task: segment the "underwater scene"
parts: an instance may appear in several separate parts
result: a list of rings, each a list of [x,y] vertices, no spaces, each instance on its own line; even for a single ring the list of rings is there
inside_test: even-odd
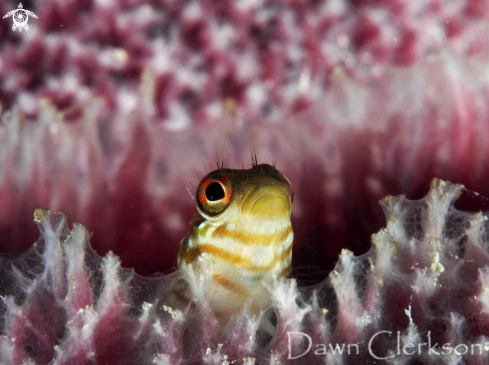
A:
[[[407,364],[488,364],[489,358],[489,0],[147,0],[29,0],[22,2],[3,0],[0,7],[0,186],[0,364]]]

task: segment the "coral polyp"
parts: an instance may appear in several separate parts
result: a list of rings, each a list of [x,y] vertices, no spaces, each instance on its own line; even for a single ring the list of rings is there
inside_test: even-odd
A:
[[[335,268],[322,283],[306,288],[298,287],[294,279],[279,278],[267,288],[275,318],[275,334],[269,339],[259,333],[260,315],[251,315],[247,307],[236,315],[236,322],[226,335],[222,335],[211,307],[212,295],[201,282],[210,279],[194,271],[192,266],[184,266],[180,271],[161,277],[145,278],[120,267],[120,259],[111,252],[102,258],[89,245],[90,234],[80,222],[69,226],[67,214],[36,209],[35,218],[40,230],[40,238],[32,248],[15,257],[2,257],[0,261],[3,317],[0,356],[3,364],[35,363],[40,364],[106,363],[111,364],[191,364],[195,363],[218,364],[237,361],[247,364],[264,364],[290,361],[296,364],[319,364],[325,361],[340,364],[370,364],[380,360],[394,363],[452,364],[462,361],[468,364],[486,363],[488,357],[489,333],[488,295],[489,261],[488,217],[484,214],[462,212],[452,206],[464,187],[440,180],[434,180],[425,199],[411,201],[403,197],[387,197],[381,202],[387,218],[387,226],[372,236],[373,247],[366,255],[358,256],[347,250],[343,251]],[[176,309],[167,305],[174,282],[179,276],[189,283],[193,308]],[[192,331],[191,342],[186,341]]]

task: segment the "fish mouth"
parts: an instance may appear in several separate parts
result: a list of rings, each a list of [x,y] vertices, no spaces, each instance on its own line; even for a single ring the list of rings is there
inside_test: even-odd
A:
[[[291,207],[291,194],[289,188],[283,184],[278,182],[272,182],[274,183],[263,184],[251,191],[245,199],[242,206],[242,213],[246,216],[267,220],[273,220],[290,219]]]

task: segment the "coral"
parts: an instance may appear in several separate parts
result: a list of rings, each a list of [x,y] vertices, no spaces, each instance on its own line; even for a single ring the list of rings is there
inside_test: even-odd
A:
[[[338,79],[333,90],[327,94],[324,106],[319,105],[298,117],[284,119],[281,123],[247,124],[231,116],[224,116],[209,126],[199,126],[178,132],[153,123],[148,104],[154,92],[155,82],[151,68],[144,74],[136,109],[129,115],[113,120],[105,119],[105,103],[96,97],[84,109],[79,121],[66,124],[61,113],[47,102],[35,123],[26,122],[22,113],[16,109],[4,115],[0,129],[4,137],[0,150],[3,162],[0,166],[0,235],[2,252],[16,252],[31,245],[37,235],[28,219],[36,207],[48,207],[53,210],[69,212],[75,220],[83,221],[94,234],[93,246],[101,255],[112,249],[120,256],[125,267],[134,267],[138,273],[148,275],[175,267],[178,244],[185,234],[194,208],[187,187],[191,190],[210,167],[217,151],[222,155],[223,139],[226,166],[239,167],[239,158],[249,156],[249,140],[253,141],[260,162],[270,162],[278,156],[278,167],[291,180],[295,194],[292,219],[295,235],[294,266],[297,271],[306,266],[314,266],[312,281],[322,280],[325,276],[315,272],[333,268],[341,248],[349,248],[358,254],[368,251],[370,235],[382,226],[382,212],[375,203],[386,194],[404,194],[420,198],[433,177],[456,181],[487,196],[489,192],[485,179],[489,170],[488,145],[487,80],[482,76],[487,63],[484,59],[461,60],[446,52],[433,62],[414,66],[408,70],[394,69],[367,84],[354,82],[345,76]],[[341,105],[345,114],[341,123],[334,118]],[[301,270],[297,274],[311,274],[310,270]]]
[[[25,361],[42,364],[106,363],[110,364],[191,363],[219,364],[240,361],[249,364],[264,364],[289,361],[298,364],[334,363],[339,364],[372,364],[381,359],[388,359],[386,363],[406,364],[416,360],[424,364],[487,363],[489,341],[488,282],[489,262],[488,217],[481,213],[468,213],[457,210],[452,206],[464,187],[435,179],[425,199],[411,201],[403,197],[385,197],[381,203],[387,217],[387,226],[373,236],[373,247],[366,255],[354,256],[351,251],[344,250],[334,270],[324,282],[309,288],[298,288],[294,279],[281,279],[269,288],[276,324],[274,337],[266,337],[259,329],[260,317],[249,315],[246,309],[238,315],[235,327],[223,339],[210,309],[205,277],[195,275],[191,266],[184,266],[181,271],[157,278],[146,278],[136,275],[133,270],[120,268],[120,259],[111,252],[101,259],[89,245],[90,234],[82,224],[76,222],[70,229],[67,215],[37,209],[34,216],[42,234],[36,244],[27,251],[13,258],[4,257],[0,260],[3,320],[0,353],[2,364],[19,364]],[[181,276],[191,285],[194,310],[166,307],[174,280]]]
[[[470,189],[488,196],[488,123],[486,1],[436,1],[428,3],[389,1],[187,1],[103,1],[45,0],[42,6],[32,1],[23,5],[39,16],[30,20],[29,32],[12,32],[7,18],[0,23],[0,103],[4,111],[0,128],[0,251],[17,252],[30,246],[38,234],[30,223],[31,212],[40,206],[69,213],[94,232],[93,247],[102,255],[112,249],[121,257],[124,267],[134,267],[139,274],[149,275],[174,269],[178,243],[184,235],[194,206],[185,189],[200,180],[225,140],[226,165],[235,168],[248,152],[248,141],[254,141],[260,162],[270,162],[278,156],[278,166],[296,186],[292,220],[295,232],[294,275],[304,281],[318,282],[332,268],[342,247],[360,254],[369,250],[369,236],[382,226],[382,213],[375,202],[386,194],[404,194],[420,198],[433,177],[464,183]],[[18,7],[18,3],[1,2],[3,13]]]
[[[235,114],[250,120],[278,120],[289,114],[296,114],[319,102],[333,85],[338,73],[345,71],[352,79],[363,80],[382,74],[392,66],[411,66],[426,59],[436,58],[438,52],[447,50],[461,57],[484,53],[487,49],[486,24],[488,0],[416,2],[404,2],[397,0],[354,1],[296,0],[287,1],[267,0],[260,2],[245,0],[234,1],[120,0],[109,1],[93,0],[46,0],[41,3],[31,2],[25,6],[39,16],[31,20],[29,33],[10,32],[10,22],[5,21],[0,24],[2,59],[0,66],[0,96],[4,108],[9,109],[16,104],[30,117],[38,115],[44,98],[49,98],[72,121],[94,93],[105,98],[111,108],[111,118],[115,119],[135,106],[137,99],[137,86],[146,64],[151,64],[155,71],[156,90],[152,102],[155,113],[155,119],[171,128],[210,123],[222,112],[224,100],[235,106]],[[0,7],[0,13],[4,14],[17,7],[17,3],[4,1]]]

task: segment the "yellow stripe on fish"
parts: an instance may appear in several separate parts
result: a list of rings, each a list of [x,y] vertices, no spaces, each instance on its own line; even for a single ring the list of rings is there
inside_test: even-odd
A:
[[[254,312],[266,308],[270,303],[268,290],[274,279],[287,275],[290,271],[291,265],[293,234],[290,218],[292,201],[291,186],[286,177],[273,166],[266,164],[255,165],[250,169],[217,169],[204,177],[197,188],[196,201],[197,211],[192,219],[190,231],[180,244],[178,259],[179,268],[184,264],[190,264],[197,274],[210,273],[210,280],[204,284],[211,301],[210,305],[220,323],[225,325],[231,316],[241,310],[248,301]]]

